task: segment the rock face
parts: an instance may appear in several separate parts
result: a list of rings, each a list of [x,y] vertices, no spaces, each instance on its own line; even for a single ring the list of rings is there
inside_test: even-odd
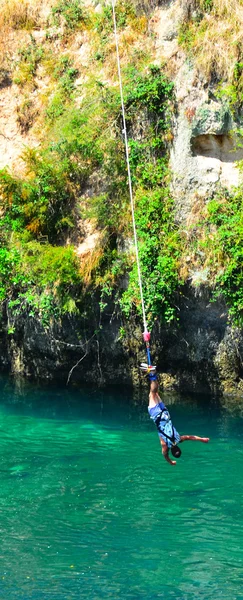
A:
[[[54,323],[48,331],[32,317],[15,319],[14,332],[6,334],[7,327],[3,327],[0,339],[0,357],[2,368],[9,369],[15,374],[42,381],[54,381],[65,384],[76,385],[84,381],[102,384],[135,385],[145,384],[145,379],[140,373],[138,366],[145,358],[145,350],[142,338],[142,323],[125,323],[126,336],[123,336],[124,324],[118,314],[114,319],[112,313],[114,308],[111,304],[102,318],[102,328],[99,328],[97,320],[98,306],[94,308],[93,320],[64,319],[61,324]],[[205,392],[243,396],[243,340],[240,330],[232,329],[227,323],[227,310],[223,303],[210,303],[207,288],[200,286],[195,293],[192,288],[185,289],[179,304],[180,320],[177,326],[166,327],[157,323],[153,330],[152,341],[152,356],[160,374],[160,379],[165,389],[174,390],[182,392],[189,391],[200,393]],[[11,313],[8,313],[8,327],[12,321]]]
[[[198,73],[190,60],[186,57],[178,44],[178,34],[181,22],[191,18],[196,18],[199,4],[196,0],[175,0],[170,2],[166,2],[157,8],[151,21],[151,27],[156,37],[155,42],[157,60],[165,62],[169,75],[174,80],[177,109],[173,131],[174,140],[171,154],[172,184],[172,190],[177,206],[177,216],[179,221],[186,224],[192,210],[195,200],[200,197],[206,200],[219,184],[229,188],[239,185],[240,177],[237,162],[243,159],[243,150],[237,142],[236,130],[237,128],[227,102],[216,97],[217,90],[209,87],[203,76]]]
[[[211,392],[224,394],[231,393],[241,395],[243,390],[242,384],[243,366],[241,358],[243,347],[242,332],[237,329],[232,329],[227,322],[227,311],[224,303],[211,303],[207,288],[200,286],[196,294],[189,290],[185,293],[185,297],[180,306],[180,324],[178,329],[165,332],[164,339],[164,363],[168,372],[173,376],[172,385],[180,390],[188,389],[198,392],[203,392],[207,390]]]
[[[155,61],[166,64],[169,73],[174,80],[177,111],[174,118],[173,139],[170,161],[172,172],[172,192],[176,202],[178,221],[186,226],[196,201],[200,197],[205,203],[218,184],[229,187],[238,185],[240,176],[236,161],[243,159],[243,149],[237,146],[236,124],[227,103],[217,98],[214,91],[195,70],[178,45],[178,33],[181,20],[195,16],[199,4],[196,0],[152,2],[156,8],[149,24],[154,36]],[[114,306],[109,306],[102,318],[102,330],[99,321],[99,304],[93,306],[93,316],[88,321],[71,317],[59,323],[55,323],[47,330],[35,319],[27,315],[15,317],[6,306],[2,314],[0,337],[0,362],[2,369],[10,369],[13,374],[41,380],[75,384],[85,381],[104,383],[137,385],[143,381],[138,368],[139,363],[144,360],[144,346],[142,340],[140,323],[124,323],[120,315],[114,316]],[[227,308],[223,302],[211,303],[207,286],[207,271],[193,273],[191,280],[193,285],[184,290],[178,301],[180,319],[177,326],[170,327],[157,323],[153,332],[152,353],[159,370],[164,387],[173,390],[243,395],[243,341],[242,332],[228,324]],[[24,144],[29,143],[36,147],[37,141],[21,133],[16,116],[18,96],[7,78],[0,86],[0,168],[10,164],[17,165],[21,171],[21,154]],[[90,230],[85,240],[77,249],[78,255],[84,255],[95,246],[97,233]],[[87,54],[87,47],[83,45],[83,53]],[[97,186],[99,182],[93,181],[93,187]]]
[[[239,185],[240,177],[237,162],[243,159],[243,149],[237,146],[236,127],[228,106],[221,102],[210,98],[209,91],[204,89],[202,84],[199,80],[195,80],[195,74],[189,66],[184,64],[176,79],[176,91],[178,107],[178,116],[176,120],[174,142],[171,157],[171,166],[173,174],[172,188],[177,204],[178,217],[181,222],[186,222],[196,198],[200,197],[206,200],[216,188],[220,184],[229,188]]]
[[[218,136],[229,135],[229,134],[233,127],[233,124],[231,114],[227,104],[223,104],[215,101],[207,101],[209,102],[200,105],[196,112],[191,125],[191,131],[192,139],[202,135],[213,135]]]

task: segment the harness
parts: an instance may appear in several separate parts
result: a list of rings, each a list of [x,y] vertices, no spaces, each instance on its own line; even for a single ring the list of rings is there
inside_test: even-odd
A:
[[[163,435],[172,442],[173,446],[176,446],[175,439],[173,423],[171,422],[173,434],[173,437],[168,436],[163,430]],[[161,411],[161,412],[157,418],[156,417],[155,423],[158,430],[159,428],[159,426],[162,419],[163,411]]]

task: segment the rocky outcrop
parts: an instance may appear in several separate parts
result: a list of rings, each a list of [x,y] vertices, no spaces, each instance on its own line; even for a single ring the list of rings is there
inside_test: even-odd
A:
[[[194,66],[192,61],[186,57],[178,43],[178,35],[181,23],[188,19],[196,19],[200,8],[200,3],[195,0],[189,2],[174,0],[161,6],[155,11],[151,24],[153,31],[156,36],[155,44],[157,61],[164,60],[168,74],[174,81],[175,87],[176,111],[173,130],[173,143],[171,152],[172,190],[177,206],[177,217],[180,222],[186,224],[195,203],[200,196],[206,203],[208,198],[219,185],[231,188],[238,185],[240,181],[240,175],[238,167],[238,161],[243,159],[243,150],[238,141],[237,134],[238,125],[235,121],[227,101],[217,98],[217,87],[213,88],[204,77]]]
[[[226,103],[222,103],[215,100],[210,100],[210,97],[208,101],[200,105],[198,109],[196,110],[195,115],[192,120],[191,129],[191,133],[192,139],[202,135],[213,135],[218,136],[229,135],[233,128],[233,122],[231,113]]]
[[[100,319],[98,302],[91,317],[78,320],[73,317],[66,318],[60,323],[53,323],[48,330],[34,317],[21,316],[15,317],[8,311],[8,335],[3,327],[0,339],[0,358],[2,367],[10,369],[13,374],[41,381],[54,381],[75,386],[84,381],[102,384],[135,385],[144,385],[145,381],[139,370],[139,365],[144,359],[144,347],[141,333],[141,323],[123,322],[121,316],[113,312],[114,306],[110,305]],[[188,391],[200,393],[205,392],[243,396],[243,340],[241,332],[236,328],[232,329],[227,320],[227,311],[223,302],[211,303],[207,287],[201,286],[195,290],[191,288],[185,289],[178,306],[180,318],[176,326],[166,326],[157,322],[152,333],[152,355],[157,366],[164,389],[183,392]]]
[[[243,156],[243,150],[237,143],[237,124],[227,102],[217,97],[216,91],[194,67],[191,60],[186,57],[178,44],[178,34],[182,20],[197,18],[200,7],[198,0],[179,0],[156,2],[140,2],[140,11],[150,15],[150,8],[155,9],[149,23],[155,63],[164,64],[168,74],[174,81],[176,111],[174,117],[170,163],[172,174],[171,186],[177,209],[177,220],[186,228],[199,197],[204,204],[220,184],[229,188],[239,184],[240,175],[237,163]],[[40,321],[29,314],[15,315],[10,307],[4,307],[0,335],[0,368],[9,370],[14,374],[42,381],[57,381],[64,384],[77,385],[81,382],[90,381],[100,383],[137,385],[144,383],[137,365],[144,360],[144,347],[141,337],[141,323],[125,322],[112,304],[107,307],[101,319],[99,301],[93,301],[92,313],[79,319],[73,316],[63,318],[61,322],[53,322],[47,330]],[[191,285],[184,289],[177,301],[179,320],[176,326],[166,326],[156,322],[152,338],[152,353],[165,389],[238,395],[243,396],[243,333],[229,324],[227,310],[223,301],[211,302],[208,286],[208,272],[206,268],[189,272]],[[18,89],[6,72],[0,83],[0,167],[11,166],[21,172],[21,154],[25,145],[38,146],[33,130],[29,132],[21,129],[18,117]],[[99,235],[90,222],[86,228],[85,237],[76,242],[78,256],[84,257],[96,247]],[[71,49],[79,67],[84,64],[89,52],[88,42],[85,37]],[[101,193],[102,177],[94,173],[86,191],[87,197]],[[45,89],[46,84],[39,73],[38,90]],[[35,38],[42,40],[43,31],[35,31]],[[27,33],[20,32],[21,40],[26,41]],[[82,85],[83,79],[82,73],[75,85]],[[11,56],[15,55],[17,50],[14,43]],[[122,240],[123,248],[131,242]],[[38,94],[34,88],[33,98]]]
[[[182,222],[186,222],[195,201],[199,196],[206,201],[219,185],[229,188],[239,185],[240,177],[238,166],[238,161],[243,159],[243,149],[239,146],[237,138],[237,125],[234,120],[227,104],[210,97],[209,91],[197,77],[195,81],[195,72],[185,63],[176,77],[176,90],[178,113],[175,125],[174,140],[171,156],[171,166],[173,174],[172,190],[177,204],[178,219]]]
[[[171,374],[171,386],[180,390],[192,390],[198,392],[203,392],[207,390],[213,393],[243,395],[243,364],[242,360],[243,344],[242,331],[236,328],[232,328],[228,321],[227,310],[224,303],[219,301],[214,303],[210,302],[210,294],[206,286],[200,285],[194,292],[192,288],[187,290],[180,306],[180,327],[164,332],[164,344],[163,361],[166,366],[165,375]]]

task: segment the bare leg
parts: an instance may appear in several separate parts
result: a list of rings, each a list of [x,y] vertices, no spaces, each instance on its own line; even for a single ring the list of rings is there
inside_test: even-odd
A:
[[[210,438],[208,438],[204,437],[204,438],[196,436],[190,435],[185,435],[181,436],[181,442],[190,440],[191,441],[199,441],[204,443],[208,443]]]

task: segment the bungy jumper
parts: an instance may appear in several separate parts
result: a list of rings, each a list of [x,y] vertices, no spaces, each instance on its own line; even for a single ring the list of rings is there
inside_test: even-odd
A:
[[[127,131],[126,123],[124,102],[122,80],[120,63],[119,48],[116,19],[115,6],[115,0],[112,0],[112,5],[114,28],[114,32],[116,47],[117,63],[120,91],[122,115],[123,129],[126,156],[128,179],[129,192],[130,198],[132,218],[134,239],[138,274],[138,280],[140,292],[144,327],[143,338],[146,345],[147,363],[141,363],[140,369],[149,376],[150,381],[157,380],[156,367],[152,365],[151,361],[150,346],[150,333],[147,328],[147,323],[144,304],[142,281],[139,257],[138,248],[138,244],[136,227],[134,207],[132,184],[129,157],[129,153]]]
[[[127,132],[126,123],[124,103],[122,81],[120,63],[118,39],[116,22],[115,5],[115,0],[112,0],[112,6],[114,26],[114,31],[116,47],[118,74],[119,79],[122,115],[123,129],[126,157],[129,189],[134,237],[138,275],[138,280],[140,292],[144,329],[143,338],[146,345],[147,363],[142,363],[140,369],[149,376],[150,382],[157,379],[156,371],[156,367],[152,365],[151,361],[150,346],[150,332],[148,331],[144,303],[142,281],[139,257],[137,235],[134,209],[133,194],[132,188],[129,155]],[[161,409],[157,419],[153,419],[158,429],[165,412],[167,412],[168,418],[168,422],[170,421],[172,430],[172,434],[168,435],[163,426],[163,435],[170,441],[172,455],[179,459],[181,452],[177,445],[177,441],[174,428],[171,421],[170,416],[165,406],[163,405],[166,410]],[[180,441],[191,440],[204,442],[208,442],[210,438],[201,438],[197,436],[180,436]],[[174,463],[168,459],[168,462]]]

